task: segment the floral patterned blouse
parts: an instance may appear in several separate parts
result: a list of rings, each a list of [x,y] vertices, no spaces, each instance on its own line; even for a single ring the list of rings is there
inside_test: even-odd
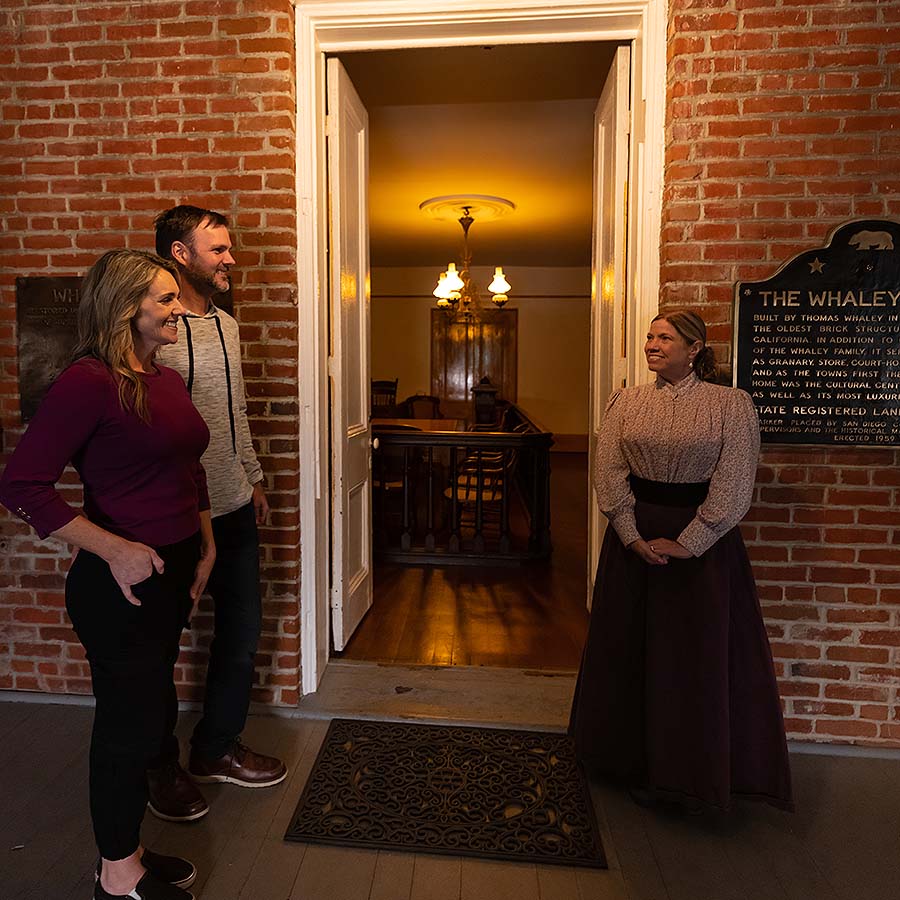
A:
[[[597,435],[593,480],[600,507],[626,546],[641,537],[651,539],[660,535],[639,535],[634,516],[635,499],[628,483],[629,473],[648,480],[676,483],[710,481],[708,496],[676,541],[699,557],[744,517],[752,500],[760,442],[757,414],[750,396],[741,390],[702,381],[692,372],[674,386],[658,376],[656,382],[623,389],[611,395],[603,425]]]

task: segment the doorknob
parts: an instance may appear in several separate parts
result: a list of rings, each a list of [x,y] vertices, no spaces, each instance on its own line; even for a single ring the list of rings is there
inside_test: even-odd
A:
[[[379,449],[379,440],[377,436],[370,441],[370,445],[372,449],[377,450]]]

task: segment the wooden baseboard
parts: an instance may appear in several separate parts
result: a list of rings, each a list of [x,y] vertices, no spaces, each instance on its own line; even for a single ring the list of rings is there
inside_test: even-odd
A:
[[[587,453],[589,448],[588,438],[587,434],[562,434],[554,433],[553,437],[554,443],[551,449],[552,452]]]

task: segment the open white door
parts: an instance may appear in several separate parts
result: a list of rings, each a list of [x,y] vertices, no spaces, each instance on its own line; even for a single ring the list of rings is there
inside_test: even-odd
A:
[[[328,109],[327,124],[330,212],[330,278],[331,344],[329,362],[331,387],[332,503],[332,570],[331,603],[334,650],[342,650],[372,602],[370,452],[369,404],[370,295],[367,192],[368,188],[368,115],[339,59],[328,59],[326,76]]]
[[[594,125],[594,203],[592,268],[591,369],[589,411],[591,436],[595,435],[600,427],[610,393],[624,385],[626,370],[626,233],[627,183],[630,119],[629,98],[630,68],[630,48],[619,47],[595,112]],[[590,609],[595,574],[606,523],[589,488],[589,508],[587,602]],[[596,442],[592,436],[589,460],[589,479],[593,470]]]

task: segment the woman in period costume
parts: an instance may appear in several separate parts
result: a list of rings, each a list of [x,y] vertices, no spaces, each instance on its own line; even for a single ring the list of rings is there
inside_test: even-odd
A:
[[[601,510],[609,521],[598,566],[590,626],[569,723],[579,758],[588,769],[624,780],[640,802],[665,797],[696,811],[705,807],[729,808],[733,796],[753,797],[787,808],[791,807],[791,784],[783,721],[772,659],[749,562],[738,525],[751,504],[760,442],[757,415],[748,393],[712,383],[717,372],[704,321],[694,312],[678,311],[653,319],[644,349],[655,382],[617,391],[610,399],[598,440],[593,480]]]

